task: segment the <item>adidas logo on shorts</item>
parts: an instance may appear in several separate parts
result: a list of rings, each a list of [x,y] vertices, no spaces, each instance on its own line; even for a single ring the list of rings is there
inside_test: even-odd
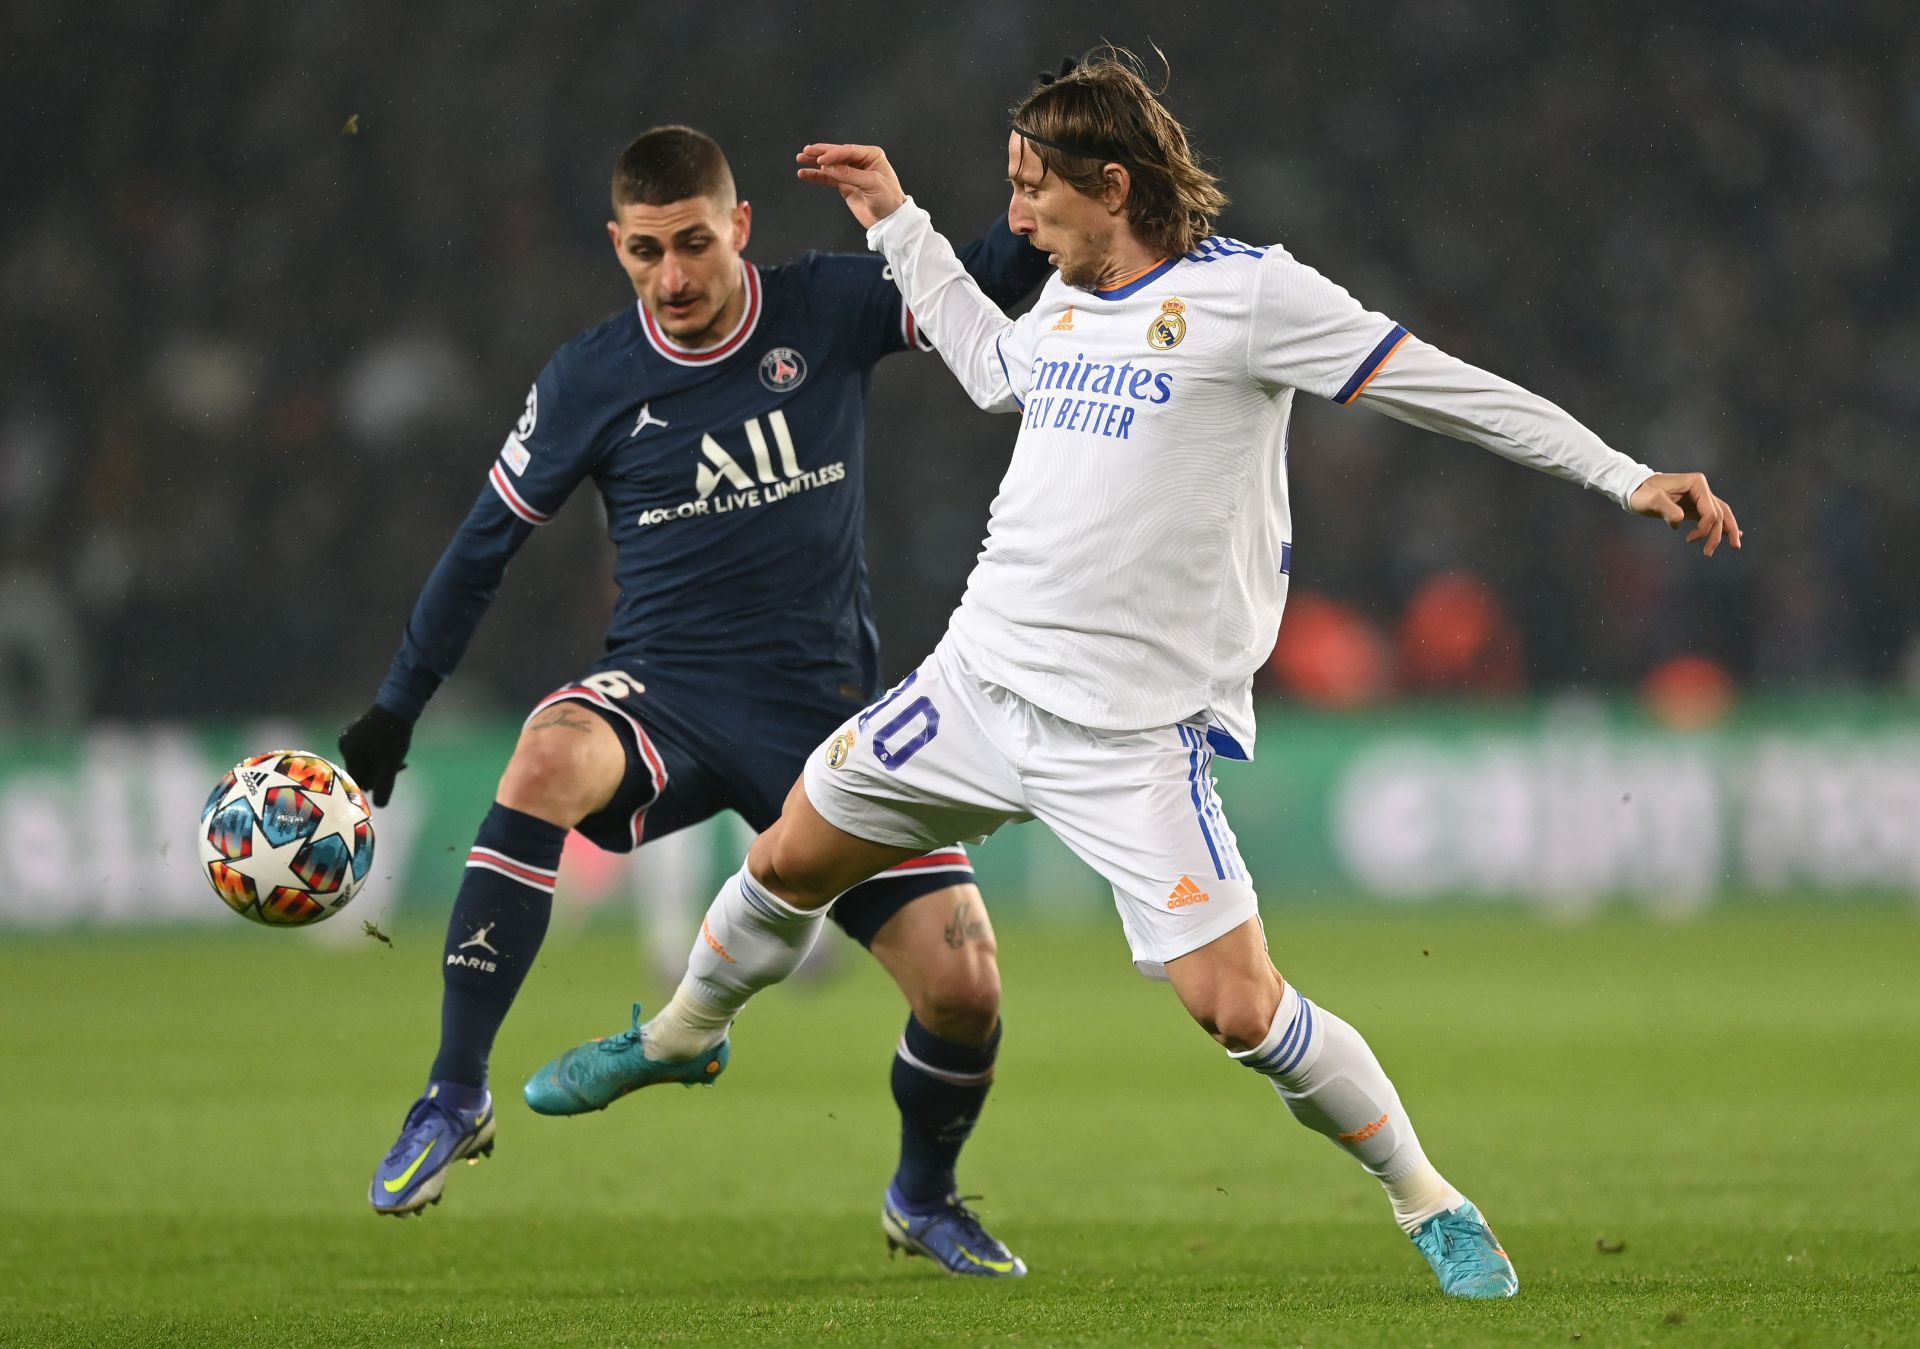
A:
[[[1170,893],[1167,903],[1167,909],[1175,910],[1197,904],[1209,902],[1211,896],[1204,891],[1189,877],[1183,875]]]

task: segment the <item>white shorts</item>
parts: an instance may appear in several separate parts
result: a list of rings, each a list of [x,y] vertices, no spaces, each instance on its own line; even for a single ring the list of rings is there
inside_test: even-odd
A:
[[[1006,823],[1038,819],[1111,884],[1134,961],[1149,976],[1164,977],[1164,963],[1207,944],[1258,915],[1256,897],[1210,777],[1211,753],[1198,723],[1124,732],[1094,730],[1049,714],[1008,690],[977,679],[945,640],[919,668],[810,755],[802,776],[809,800],[827,821],[862,839],[921,851],[990,834]]]

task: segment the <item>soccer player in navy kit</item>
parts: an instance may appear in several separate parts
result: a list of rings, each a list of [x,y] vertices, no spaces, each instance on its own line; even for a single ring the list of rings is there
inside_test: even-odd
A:
[[[375,705],[340,736],[347,769],[384,805],[424,704],[457,664],[519,546],[589,477],[606,505],[620,589],[601,658],[533,708],[470,853],[445,940],[442,1039],[427,1085],[369,1187],[376,1212],[405,1215],[438,1201],[451,1163],[491,1152],[495,1123],[486,1066],[495,1035],[542,942],[567,829],[618,852],[732,808],[758,830],[773,821],[804,755],[881,688],[863,551],[863,415],[872,367],[884,356],[918,345],[914,322],[879,258],[809,253],[784,267],[762,268],[742,259],[751,223],[720,148],[702,133],[671,125],[646,132],[624,152],[614,176],[610,238],[639,302],[565,345],[539,375],[474,507],[429,578]],[[964,850],[948,847],[908,861],[841,898],[834,917],[892,973],[913,1009],[891,1070],[903,1122],[901,1162],[888,1195],[928,1216],[922,1250],[958,1273],[1017,1274],[1025,1270],[955,1197],[953,1165],[985,1099],[1000,1034],[994,938]],[[965,252],[967,267],[988,292],[1011,304],[1045,279],[1047,263],[1000,221]],[[655,1079],[710,1083],[727,1064],[724,1051],[659,1065]],[[566,1101],[569,1112],[609,1105],[586,1085]]]

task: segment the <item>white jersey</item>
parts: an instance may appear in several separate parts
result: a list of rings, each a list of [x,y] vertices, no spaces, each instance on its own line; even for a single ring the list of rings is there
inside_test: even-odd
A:
[[[1052,277],[1029,313],[1011,322],[976,286],[912,199],[869,231],[869,245],[886,255],[909,308],[979,406],[1022,415],[1013,458],[992,505],[988,536],[949,633],[978,677],[1004,687],[1053,715],[1099,730],[1134,730],[1204,719],[1222,753],[1249,758],[1255,741],[1250,679],[1272,651],[1287,593],[1293,540],[1286,474],[1288,423],[1295,389],[1348,404],[1359,399],[1399,419],[1448,434],[1626,501],[1652,470],[1613,450],[1552,403],[1430,347],[1276,246],[1260,248],[1216,237],[1107,291],[1080,291]]]

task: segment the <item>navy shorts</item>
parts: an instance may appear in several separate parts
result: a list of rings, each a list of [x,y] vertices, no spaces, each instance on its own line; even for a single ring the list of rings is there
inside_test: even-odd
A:
[[[778,692],[753,694],[720,689],[715,682],[637,662],[604,662],[595,672],[555,690],[536,705],[528,719],[558,702],[575,702],[596,712],[616,731],[626,751],[627,773],[608,806],[576,825],[579,832],[602,849],[622,853],[731,809],[759,833],[775,822],[804,762],[864,701]],[[966,851],[956,844],[909,860],[849,890],[835,902],[829,915],[852,937],[867,946],[884,923],[914,899],[951,885],[975,881]]]

